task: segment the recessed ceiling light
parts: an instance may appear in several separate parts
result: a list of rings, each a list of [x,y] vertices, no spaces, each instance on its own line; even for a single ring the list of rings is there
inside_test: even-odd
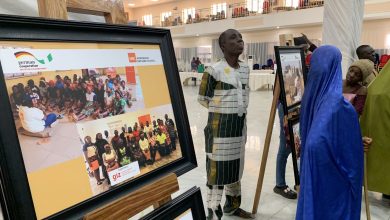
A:
[[[159,0],[152,0],[150,1],[156,2]]]
[[[278,26],[275,28],[280,29],[280,27]]]
[[[199,34],[196,34],[197,37],[199,37]]]
[[[133,3],[130,3],[127,5],[132,7],[136,5]]]

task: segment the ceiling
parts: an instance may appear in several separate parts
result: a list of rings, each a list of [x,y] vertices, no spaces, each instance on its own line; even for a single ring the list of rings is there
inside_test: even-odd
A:
[[[147,6],[152,5],[156,5],[171,2],[177,2],[181,0],[160,0],[156,1],[148,0],[123,0],[125,8],[134,8]],[[130,6],[127,4],[132,3],[136,5],[134,6]]]

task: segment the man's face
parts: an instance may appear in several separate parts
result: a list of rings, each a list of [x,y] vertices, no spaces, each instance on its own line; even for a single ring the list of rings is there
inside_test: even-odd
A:
[[[242,40],[242,36],[238,31],[234,30],[228,30],[225,34],[223,42],[221,46],[221,48],[224,52],[224,54],[240,55],[243,52],[244,48],[244,41]]]
[[[375,51],[372,47],[368,46],[370,47],[365,47],[362,52],[362,54],[360,58],[361,59],[368,59],[375,63],[376,58],[375,57]]]

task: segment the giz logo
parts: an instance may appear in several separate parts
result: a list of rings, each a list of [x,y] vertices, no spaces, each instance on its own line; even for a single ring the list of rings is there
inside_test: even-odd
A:
[[[114,174],[112,178],[115,180],[113,181],[115,181],[122,176],[121,175],[120,173],[116,173],[118,174]]]
[[[137,61],[136,56],[136,54],[134,53],[128,53],[128,59],[130,63],[133,63]]]

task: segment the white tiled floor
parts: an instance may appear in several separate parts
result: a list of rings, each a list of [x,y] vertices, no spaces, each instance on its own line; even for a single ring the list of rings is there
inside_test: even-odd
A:
[[[272,99],[272,91],[258,91],[250,93],[250,101],[247,120],[248,124],[248,141],[246,147],[246,155],[245,168],[242,183],[242,190],[243,198],[241,207],[246,210],[251,211],[253,204],[261,158]],[[206,201],[206,184],[204,142],[203,129],[205,126],[207,118],[207,110],[199,105],[196,100],[199,86],[184,86],[183,90],[197,158],[198,164],[197,168],[179,177],[180,191],[175,196],[187,190],[195,185],[201,188],[203,201]],[[276,156],[278,150],[279,138],[279,124],[278,117],[276,117],[266,170],[261,198],[256,219],[286,220],[295,218],[297,200],[288,200],[272,192],[275,183]],[[390,200],[382,200],[381,194],[370,192],[370,197],[371,219],[380,220],[390,220]],[[293,171],[291,159],[289,157],[286,174],[286,183],[292,187],[294,183]],[[362,219],[366,219],[364,202],[362,204]],[[223,217],[223,219],[239,219],[234,217]]]

